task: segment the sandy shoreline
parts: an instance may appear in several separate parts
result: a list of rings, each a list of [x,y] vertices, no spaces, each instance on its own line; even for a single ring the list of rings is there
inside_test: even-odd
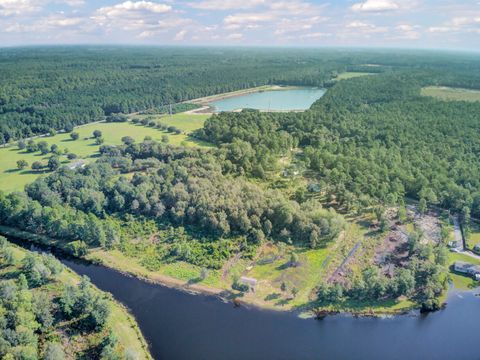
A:
[[[265,91],[277,91],[297,89],[301,87],[295,86],[268,85],[264,85],[257,87],[244,89],[231,92],[228,92],[209,96],[190,100],[183,102],[186,103],[190,103],[202,105],[208,105],[209,102],[240,96],[252,93],[260,92]]]

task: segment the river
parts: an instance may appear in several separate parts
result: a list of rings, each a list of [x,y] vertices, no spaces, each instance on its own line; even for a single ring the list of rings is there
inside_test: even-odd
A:
[[[113,294],[116,299],[128,307],[137,320],[140,327],[151,347],[151,352],[155,359],[226,359],[230,360],[239,359],[318,359],[333,360],[352,359],[356,360],[395,359],[442,359],[469,360],[480,359],[479,341],[480,327],[480,297],[475,296],[475,292],[450,291],[447,309],[426,315],[407,315],[388,318],[356,318],[344,315],[331,316],[319,321],[311,319],[300,319],[295,314],[262,310],[244,307],[234,308],[232,304],[223,302],[215,297],[189,294],[127,276],[102,266],[88,264],[63,258],[62,262],[81,275],[87,275],[97,287]],[[22,242],[12,239],[17,244]]]

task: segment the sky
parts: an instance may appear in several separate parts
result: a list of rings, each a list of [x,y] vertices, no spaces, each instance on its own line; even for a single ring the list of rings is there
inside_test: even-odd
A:
[[[123,44],[158,45],[290,46],[387,47],[456,49],[480,51],[480,0],[342,0],[338,1],[306,0],[124,0],[0,0],[0,46],[55,44]]]

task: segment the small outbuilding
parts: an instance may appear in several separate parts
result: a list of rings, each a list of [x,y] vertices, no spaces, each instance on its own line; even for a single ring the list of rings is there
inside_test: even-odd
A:
[[[83,160],[78,160],[68,165],[68,168],[72,170],[79,169],[77,168],[82,168],[86,166],[86,162]]]

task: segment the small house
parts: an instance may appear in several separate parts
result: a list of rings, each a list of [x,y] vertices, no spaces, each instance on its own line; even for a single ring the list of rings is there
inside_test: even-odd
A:
[[[73,163],[68,165],[68,168],[72,170],[79,169],[77,168],[82,168],[86,166],[86,162],[83,160],[79,160],[74,162]]]
[[[460,273],[466,274],[472,276],[474,279],[479,280],[480,278],[480,266],[465,262],[461,261],[457,261],[454,265],[454,270]]]

